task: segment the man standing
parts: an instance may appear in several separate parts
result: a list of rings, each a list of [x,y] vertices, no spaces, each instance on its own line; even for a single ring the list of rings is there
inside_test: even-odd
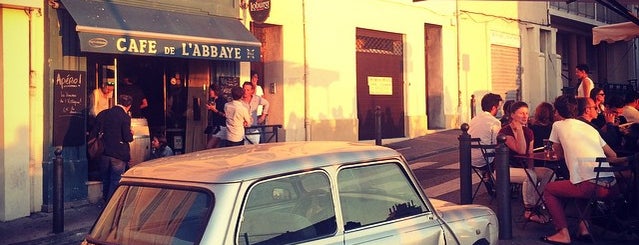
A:
[[[112,82],[105,82],[98,88],[94,89],[90,97],[90,109],[89,114],[95,118],[100,112],[109,108],[110,106],[110,101],[113,97],[114,85],[116,85]]]
[[[107,202],[112,195],[124,172],[131,157],[129,142],[133,142],[133,132],[131,129],[131,117],[127,114],[132,104],[132,98],[128,95],[119,95],[117,105],[107,110],[102,111],[97,117],[98,128],[101,128],[103,133],[104,151],[101,157],[100,168],[100,173],[103,183],[103,196]]]
[[[576,66],[575,71],[575,73],[576,77],[580,80],[576,95],[578,97],[589,97],[590,93],[590,92],[594,87],[594,82],[590,79],[588,75],[589,73],[589,68],[586,64],[581,64]]]
[[[241,100],[244,94],[244,90],[239,87],[233,87],[231,90],[231,95],[234,100],[225,104],[224,110],[226,117],[227,137],[226,142],[226,146],[238,146],[244,144],[245,127],[251,125],[252,121],[251,117],[247,108]]]
[[[255,94],[255,88],[253,84],[249,82],[245,82],[242,86],[244,90],[244,95],[242,101],[248,109],[252,119],[253,124],[250,126],[254,126],[260,124],[264,124],[270,107],[269,102],[265,99]],[[245,143],[258,144],[260,143],[261,130],[257,129],[253,129],[248,132],[251,134],[246,137],[251,141]]]
[[[252,83],[255,90],[255,95],[260,96],[260,97],[264,95],[263,88],[258,84],[259,78],[259,76],[257,72],[253,71],[251,73],[251,83]]]
[[[118,89],[118,94],[129,95],[133,99],[132,104],[130,112],[132,118],[142,118],[143,116],[142,110],[148,107],[148,102],[144,93],[140,87],[129,77],[125,77],[122,79],[122,83]]]

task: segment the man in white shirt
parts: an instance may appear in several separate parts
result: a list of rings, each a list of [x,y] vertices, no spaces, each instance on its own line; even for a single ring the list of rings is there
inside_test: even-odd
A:
[[[268,101],[262,97],[255,94],[255,90],[253,84],[249,82],[245,82],[242,86],[244,90],[244,95],[241,100],[248,109],[251,116],[253,123],[249,126],[255,126],[259,124],[264,124],[266,120],[270,106]],[[259,129],[251,129],[247,131],[250,134],[245,137],[251,142],[245,142],[245,144],[260,144],[261,132]]]
[[[548,140],[553,141],[553,148],[558,155],[564,158],[570,174],[569,180],[554,181],[547,184],[543,196],[547,208],[552,217],[552,222],[557,232],[552,235],[542,238],[543,243],[563,243],[570,244],[571,236],[568,231],[562,198],[578,198],[587,199],[593,196],[598,184],[594,183],[596,176],[594,169],[599,163],[594,160],[599,157],[615,158],[616,154],[605,142],[595,128],[584,122],[575,118],[577,113],[577,101],[573,96],[562,95],[555,100],[556,116],[563,119],[553,123],[552,130]],[[599,180],[613,186],[615,178],[613,173],[600,173]],[[589,237],[588,230],[583,222],[580,222],[576,237],[585,238]],[[600,197],[606,196],[614,188],[600,188],[596,194]],[[604,162],[601,167],[609,167],[608,163]]]
[[[114,84],[113,82],[105,82],[98,88],[94,89],[90,97],[90,115],[94,117],[98,115],[102,111],[106,109],[110,108],[110,102],[113,98]]]
[[[481,103],[482,111],[475,116],[469,123],[469,128],[468,133],[474,138],[479,138],[482,145],[496,144],[496,137],[501,128],[501,122],[495,117],[499,109],[501,102],[503,101],[500,95],[491,93],[488,93],[482,97]],[[478,167],[486,166],[486,161],[482,156],[480,151],[474,150],[472,156],[472,165]],[[492,159],[488,160],[492,162]]]
[[[226,143],[226,147],[233,146],[238,146],[244,144],[245,127],[246,127],[252,124],[252,120],[248,110],[241,100],[244,94],[244,90],[239,87],[233,87],[231,90],[231,94],[233,101],[226,103],[224,109],[226,117],[227,136]]]
[[[626,94],[625,101],[625,105],[623,109],[622,115],[624,116],[628,123],[639,123],[639,95],[635,92],[628,92],[630,93]]]
[[[258,73],[254,71],[252,71],[251,74],[251,83],[252,83],[255,90],[255,95],[260,96],[260,97],[264,95],[263,89],[259,84],[258,86],[259,77]]]

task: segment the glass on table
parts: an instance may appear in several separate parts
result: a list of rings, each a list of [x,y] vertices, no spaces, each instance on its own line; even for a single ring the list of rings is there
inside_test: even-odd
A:
[[[545,157],[551,159],[556,157],[555,153],[552,146],[553,144],[553,142],[548,139],[543,139],[543,144]]]

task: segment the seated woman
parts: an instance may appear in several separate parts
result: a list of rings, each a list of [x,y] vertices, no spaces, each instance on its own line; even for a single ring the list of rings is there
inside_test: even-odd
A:
[[[172,150],[168,145],[167,141],[165,137],[161,135],[157,135],[152,137],[151,146],[151,159],[154,159],[173,155],[173,151]]]
[[[606,124],[606,120],[604,112],[606,111],[605,100],[605,93],[603,89],[603,88],[596,87],[591,90],[589,97],[595,102],[595,108],[597,112],[597,117],[590,122],[596,126],[598,127],[596,128],[601,128]]]
[[[499,133],[506,136],[506,144],[510,150],[510,174],[511,182],[518,183],[522,183],[522,195],[525,208],[524,218],[537,223],[547,223],[550,218],[538,212],[537,205],[540,203],[539,198],[539,193],[543,192],[545,185],[554,177],[552,169],[541,167],[534,167],[532,159],[516,158],[517,155],[522,156],[531,155],[533,151],[534,136],[532,130],[527,127],[528,119],[528,105],[524,102],[519,101],[512,104],[509,109],[510,122],[501,129]],[[539,183],[538,189],[536,190],[537,183]]]
[[[551,104],[546,102],[542,102],[536,107],[534,115],[530,123],[530,128],[533,132],[534,136],[534,143],[533,147],[536,148],[544,146],[543,144],[543,140],[548,138],[550,134],[554,120],[554,109]]]
[[[545,102],[541,102],[535,109],[535,113],[530,123],[529,127],[532,131],[534,136],[534,140],[533,149],[537,149],[542,147],[546,147],[544,140],[547,140],[550,134],[554,120],[554,110],[553,106],[549,103]],[[543,167],[545,165],[545,161],[535,160],[535,166]]]

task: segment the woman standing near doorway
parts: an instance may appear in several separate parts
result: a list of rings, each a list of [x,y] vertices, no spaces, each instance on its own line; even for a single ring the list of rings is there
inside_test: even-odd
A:
[[[208,124],[204,134],[207,134],[207,149],[216,148],[221,147],[221,142],[226,139],[226,120],[224,112],[224,106],[226,102],[223,97],[219,96],[219,89],[214,85],[209,86],[209,102],[207,105],[207,110],[209,111]]]

